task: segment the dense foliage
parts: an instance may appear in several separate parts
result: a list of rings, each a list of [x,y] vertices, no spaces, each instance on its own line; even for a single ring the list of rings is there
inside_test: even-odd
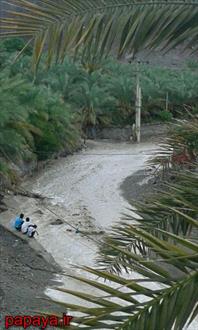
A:
[[[196,113],[197,101],[196,86],[198,86],[198,63],[190,63],[182,70],[154,67],[144,64],[123,64],[111,59],[100,61],[74,61],[70,58],[66,58],[64,63],[54,65],[47,70],[44,61],[41,62],[40,69],[35,78],[30,70],[32,50],[30,46],[25,49],[23,56],[17,61],[13,61],[24,46],[24,41],[20,39],[11,39],[0,42],[0,65],[1,133],[1,156],[5,159],[9,159],[14,163],[21,159],[29,160],[34,159],[45,159],[55,152],[65,149],[71,151],[77,144],[78,138],[82,131],[87,132],[87,128],[94,127],[100,128],[113,125],[117,126],[132,125],[135,120],[135,95],[137,75],[139,75],[143,96],[142,118],[144,122],[171,120],[175,116],[183,117],[186,109],[189,105]],[[5,164],[1,163],[1,172],[5,170]]]
[[[15,171],[15,164],[19,164],[22,160],[28,163],[38,159],[40,160],[49,158],[54,153],[62,150],[70,152],[78,146],[79,136],[78,130],[74,125],[74,120],[73,115],[69,106],[63,102],[60,94],[53,91],[49,86],[33,84],[31,77],[28,72],[26,62],[29,63],[28,58],[26,58],[15,66],[9,65],[13,58],[16,54],[13,50],[21,47],[19,39],[18,41],[1,44],[0,69],[0,101],[1,106],[0,117],[0,171],[2,175],[12,176]]]

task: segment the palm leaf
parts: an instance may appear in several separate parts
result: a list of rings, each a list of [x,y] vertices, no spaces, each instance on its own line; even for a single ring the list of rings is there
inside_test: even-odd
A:
[[[197,287],[198,275],[196,271],[189,274],[179,280],[171,282],[171,286],[161,286],[158,282],[157,289],[147,290],[144,285],[137,285],[137,280],[127,280],[122,277],[106,273],[89,268],[84,268],[90,273],[110,281],[111,285],[107,285],[99,284],[98,280],[91,280],[75,276],[74,279],[85,282],[92,287],[100,288],[101,294],[92,295],[81,292],[59,288],[58,290],[91,303],[99,307],[86,307],[81,301],[81,305],[66,303],[60,303],[63,307],[75,312],[79,312],[84,315],[74,317],[74,324],[78,324],[78,327],[83,325],[87,329],[129,329],[133,328],[138,329],[171,329],[174,324],[174,329],[182,329],[189,320],[189,316],[195,308],[197,301],[198,288]],[[146,302],[139,302],[131,299],[133,296],[137,296],[143,292]],[[147,288],[150,284],[145,280]],[[115,288],[119,282],[120,287]],[[78,328],[73,325],[74,330]]]
[[[187,321],[189,316],[196,305],[197,299],[194,295],[194,290],[196,290],[197,283],[198,277],[197,273],[193,273],[184,280],[179,282],[168,289],[163,290],[157,298],[150,302],[138,312],[133,316],[128,319],[119,329],[127,330],[133,327],[140,330],[143,329],[162,329],[167,330],[172,329],[183,329]]]
[[[197,24],[198,16],[198,1],[177,2],[169,1],[154,2],[146,1],[143,4],[141,1],[91,0],[87,1],[81,0],[61,0],[55,3],[50,0],[39,0],[36,4],[29,0],[6,0],[8,8],[5,15],[1,20],[1,36],[27,36],[34,39],[34,65],[36,70],[42,53],[47,50],[47,60],[48,66],[54,59],[62,61],[68,51],[75,53],[83,47],[85,56],[92,53],[93,57],[107,55],[112,48],[121,57],[126,51],[131,52],[133,55],[143,48],[148,48],[152,49],[158,47],[169,49],[185,42],[186,47],[195,45],[194,51],[197,50],[197,36],[198,28]]]

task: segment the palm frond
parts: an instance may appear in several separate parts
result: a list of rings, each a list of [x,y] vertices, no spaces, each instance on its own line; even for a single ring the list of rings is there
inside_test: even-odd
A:
[[[91,279],[79,276],[72,276],[72,278],[88,285],[96,290],[96,294],[88,294],[84,292],[78,292],[62,288],[57,288],[57,290],[73,296],[77,299],[81,299],[81,304],[60,303],[66,308],[78,315],[74,320],[73,328],[85,326],[85,329],[144,329],[146,326],[152,329],[171,329],[174,325],[174,329],[183,329],[189,320],[189,317],[195,309],[197,301],[197,286],[198,276],[196,268],[198,261],[193,259],[193,255],[185,252],[185,259],[180,258],[175,254],[170,258],[166,258],[159,261],[155,268],[153,267],[154,263],[146,260],[142,261],[136,256],[131,254],[131,268],[137,263],[142,265],[138,268],[138,277],[135,279],[127,279],[122,276],[116,275],[100,270],[84,267],[86,268],[82,268],[97,279]],[[192,267],[190,271],[184,268],[178,273],[179,268],[184,266],[184,260],[185,260],[185,265],[192,262]],[[83,300],[91,304],[88,308],[83,304]],[[168,269],[171,260],[175,267]],[[103,284],[101,280],[110,281],[108,284]],[[177,270],[177,276],[172,274]],[[155,281],[155,288],[152,286]],[[193,320],[197,313],[194,313]],[[116,244],[113,248],[117,249]],[[100,282],[97,277],[100,277]]]
[[[178,170],[184,167],[188,168],[189,166],[193,167],[193,162],[197,162],[198,150],[198,119],[196,115],[192,118],[192,114],[190,120],[179,120],[175,121],[175,123],[171,125],[168,136],[165,140],[161,145],[159,150],[156,151],[156,156],[148,162],[152,165],[158,166],[159,170],[163,169],[166,175],[170,172],[170,168]]]
[[[162,329],[166,330],[174,328],[175,329],[183,329],[187,322],[189,316],[194,309],[197,302],[193,292],[197,283],[197,273],[193,273],[184,280],[174,285],[169,289],[162,290],[161,295],[160,295],[152,301],[148,303],[134,315],[129,318],[119,329],[128,330],[132,327],[135,329],[142,329],[146,328],[151,329]]]
[[[189,241],[197,230],[198,226],[197,216],[198,212],[197,204],[198,182],[197,172],[183,171],[179,173],[173,172],[174,177],[174,182],[165,183],[159,192],[153,194],[143,202],[132,201],[133,208],[124,215],[123,220],[125,221],[113,227],[112,232],[107,235],[100,247],[100,255],[98,260],[103,269],[113,272],[121,273],[123,270],[127,273],[137,269],[131,263],[131,257],[129,252],[137,253],[145,257],[153,257],[153,253],[156,253],[155,246],[148,239],[149,234],[156,238],[161,239],[165,242],[167,241],[172,244],[180,245],[179,237],[189,238]],[[138,228],[147,234],[141,235],[137,232]],[[163,252],[166,246],[161,247]],[[134,217],[134,206],[136,215]],[[183,240],[182,244],[187,241]]]
[[[1,19],[1,36],[22,36],[34,39],[34,68],[36,69],[39,63],[42,53],[47,49],[47,62],[49,66],[54,59],[63,61],[65,54],[69,51],[75,54],[83,48],[82,54],[86,57],[90,55],[95,58],[107,55],[113,48],[118,56],[122,56],[125,52],[129,52],[134,55],[143,48],[151,48],[159,47],[167,49],[185,43],[186,47],[193,47],[193,51],[197,51],[198,19],[198,1],[147,1],[143,2],[141,1],[91,0],[87,1],[81,0],[61,0],[55,3],[50,0],[39,0],[36,4],[29,0],[7,0],[8,9],[5,17]]]

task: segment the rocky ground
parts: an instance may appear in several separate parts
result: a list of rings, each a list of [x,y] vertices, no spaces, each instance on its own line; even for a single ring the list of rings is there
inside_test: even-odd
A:
[[[162,183],[160,179],[155,176],[151,170],[150,172],[151,176],[146,176],[144,171],[140,170],[135,173],[135,174],[128,177],[124,180],[120,187],[123,196],[131,205],[133,202],[133,200],[142,200],[157,192],[157,190],[161,187]]]
[[[55,274],[60,271],[59,267],[48,263],[42,256],[28,245],[26,241],[22,240],[1,226],[0,227],[0,256],[1,260],[0,271],[0,300],[1,320],[0,329],[4,330],[4,319],[5,315],[31,315],[36,313],[36,311],[60,311],[56,305],[50,302],[45,300],[44,291],[46,286],[50,284],[55,284],[52,280]]]

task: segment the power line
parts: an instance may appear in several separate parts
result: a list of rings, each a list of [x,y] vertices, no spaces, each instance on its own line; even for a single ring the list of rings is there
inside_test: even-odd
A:
[[[47,206],[43,205],[41,206],[57,217],[73,229],[76,231],[74,232],[81,234],[83,236],[84,236],[98,244],[101,242],[92,238],[92,237],[85,233],[79,230],[79,228],[74,226],[74,225],[71,224],[62,217],[61,217],[55,212],[48,208]],[[81,242],[79,243],[82,245],[83,245],[94,252],[95,253],[96,251],[92,248],[86,244]],[[29,193],[28,191],[25,192]]]
[[[84,236],[98,244],[100,243],[100,242],[92,238],[92,237],[85,233],[79,230],[79,228],[71,224],[62,217],[60,216],[55,212],[50,209],[45,205],[42,204],[43,209],[44,208],[57,217],[73,229],[75,230],[75,232],[80,234]],[[19,193],[25,194],[25,196],[32,196],[32,193],[30,191],[21,189]],[[87,245],[81,242],[79,243],[81,244],[92,250],[95,254],[95,250],[91,248]],[[39,195],[40,198],[45,199],[46,197]],[[32,202],[31,204],[33,205]]]
[[[151,152],[139,151],[141,152],[133,153],[86,153],[82,154],[84,153],[78,154],[69,154],[66,156],[75,156],[73,155],[78,156],[136,156],[142,154],[148,155],[152,155],[152,151],[154,152],[158,152],[156,151],[158,150],[155,149],[151,150]],[[41,154],[55,154],[52,152],[33,152],[40,155]],[[60,158],[65,158],[64,156],[60,156]]]
[[[84,236],[91,240],[95,243],[99,244],[102,242],[100,241],[99,241],[95,239],[93,239],[90,235],[83,232],[79,230],[79,228],[74,226],[74,225],[71,224],[62,217],[58,217],[60,216],[55,212],[48,208],[48,207],[44,205],[42,206],[57,217],[61,219],[63,221],[69,226],[73,229],[78,233],[79,233]],[[95,253],[95,250],[94,251]]]

